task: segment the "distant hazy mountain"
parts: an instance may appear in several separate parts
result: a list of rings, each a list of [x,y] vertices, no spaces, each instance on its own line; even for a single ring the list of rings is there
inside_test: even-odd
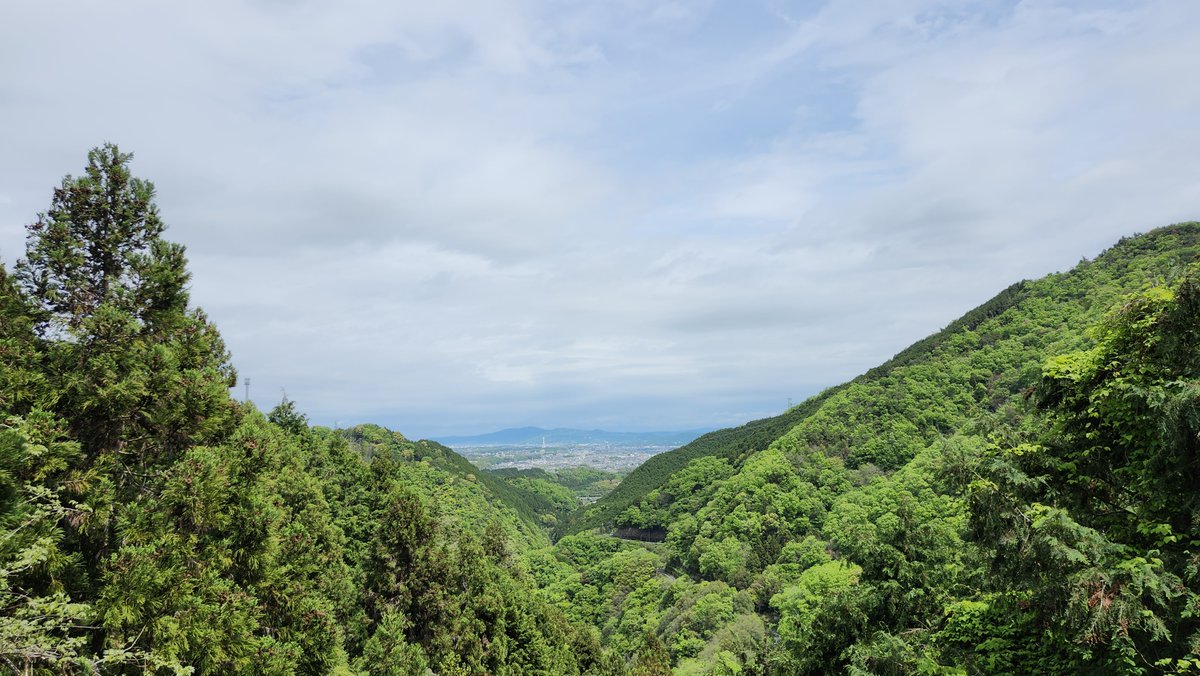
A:
[[[435,441],[448,446],[521,445],[536,445],[591,444],[610,444],[624,446],[678,446],[686,444],[710,430],[707,429],[676,431],[628,432],[613,432],[602,430],[585,430],[565,428],[547,429],[536,427],[523,427],[506,429],[482,435],[437,437]]]

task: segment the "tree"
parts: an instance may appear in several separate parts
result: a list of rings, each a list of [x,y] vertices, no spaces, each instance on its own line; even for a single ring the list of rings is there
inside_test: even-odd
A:
[[[54,521],[32,520],[18,509],[6,510],[4,524],[46,524],[59,550],[70,553],[71,565],[45,576],[43,563],[8,581],[9,587],[88,603],[96,614],[88,641],[91,648],[140,651],[143,645],[125,644],[110,600],[122,561],[146,562],[135,550],[143,542],[167,542],[178,533],[163,533],[164,514],[153,514],[160,522],[150,529],[138,518],[150,505],[159,504],[173,465],[195,445],[219,445],[231,435],[241,413],[227,391],[236,379],[222,339],[200,310],[188,308],[186,257],[182,246],[161,239],[165,226],[154,203],[153,185],[130,175],[131,155],[108,143],[91,151],[82,177],[67,176],[54,192],[50,208],[28,227],[26,255],[14,272],[15,285],[0,275],[0,310],[5,322],[0,334],[0,411],[50,429],[37,421],[55,421],[53,438],[69,442],[72,453],[55,459],[32,444],[40,463],[37,475],[19,476],[18,488],[28,496],[43,488],[55,491],[43,503],[68,508]]]
[[[16,269],[26,292],[37,301],[49,319],[76,330],[104,304],[132,311],[142,321],[150,321],[156,312],[184,309],[188,300],[184,286],[188,280],[182,246],[159,239],[165,227],[154,201],[154,185],[131,176],[128,166],[133,154],[120,152],[116,145],[109,143],[89,151],[87,168],[83,177],[66,176],[54,192],[51,208],[30,225],[27,257]]]
[[[308,431],[308,421],[306,416],[297,409],[293,401],[289,400],[285,395],[281,401],[267,416],[270,421],[292,434],[301,435]]]
[[[1095,329],[1093,348],[1056,357],[1047,362],[1037,398],[1049,424],[1040,438],[997,453],[984,464],[982,477],[971,483],[971,527],[978,539],[993,550],[992,568],[1004,585],[1025,591],[1026,604],[1062,640],[1087,647],[1088,669],[1104,668],[1134,672],[1156,665],[1185,663],[1200,668],[1200,627],[1195,610],[1200,606],[1200,563],[1196,550],[1200,537],[1200,500],[1194,486],[1200,471],[1200,268],[1194,268],[1174,289],[1156,288],[1130,298]]]
[[[18,263],[15,275],[35,314],[40,335],[49,341],[50,372],[58,374],[59,413],[69,421],[89,460],[118,447],[139,474],[147,474],[147,465],[171,459],[188,444],[217,442],[232,430],[237,408],[227,394],[237,379],[221,337],[200,310],[188,310],[187,272],[183,246],[161,239],[165,226],[155,205],[153,184],[132,176],[128,166],[133,157],[110,143],[90,151],[83,177],[66,176],[53,195],[50,209],[28,227],[26,258]],[[141,448],[127,448],[122,440],[142,439]]]
[[[775,665],[781,673],[813,673],[827,668],[844,660],[846,649],[854,643],[862,633],[872,606],[871,592],[860,583],[861,567],[839,561],[831,561],[810,568],[803,572],[795,585],[788,586],[771,600],[771,607],[779,613],[778,633],[780,638],[780,648]]]
[[[647,631],[643,637],[642,644],[634,657],[630,672],[631,676],[669,676],[671,672],[670,656],[666,647],[653,631]]]

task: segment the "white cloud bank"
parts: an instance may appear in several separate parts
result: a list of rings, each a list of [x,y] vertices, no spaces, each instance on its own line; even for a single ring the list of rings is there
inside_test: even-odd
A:
[[[88,148],[109,139],[136,153],[135,173],[155,181],[171,237],[188,245],[195,277],[193,298],[216,319],[259,405],[272,406],[283,388],[320,424],[378,420],[411,434],[462,433],[520,424],[656,429],[738,424],[873,366],[1016,280],[1065,268],[1127,234],[1200,216],[1200,86],[1200,5],[1190,2],[988,2],[660,3],[218,1],[187,6],[146,0],[98,4],[48,0],[9,7],[0,25],[0,255],[10,264],[21,252],[23,233],[63,174],[80,172]]]

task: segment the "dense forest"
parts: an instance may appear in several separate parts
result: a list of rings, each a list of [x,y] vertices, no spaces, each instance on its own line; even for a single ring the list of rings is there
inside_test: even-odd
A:
[[[83,176],[67,176],[29,229],[25,256],[10,270],[0,267],[0,663],[13,673],[714,674],[863,674],[1200,673],[1200,270],[1200,223],[1178,224],[1127,239],[1067,272],[1019,283],[880,366],[774,417],[711,433],[645,463],[594,505],[579,502],[612,476],[597,472],[481,471],[447,447],[372,425],[336,430],[311,425],[296,404],[286,399],[268,413],[230,397],[238,376],[217,328],[189,300],[185,249],[166,240],[151,183],[131,176],[129,155],[108,144],[91,152]]]

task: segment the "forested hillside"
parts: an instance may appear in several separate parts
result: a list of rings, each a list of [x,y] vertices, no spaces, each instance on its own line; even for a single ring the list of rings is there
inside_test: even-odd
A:
[[[662,485],[669,477],[695,459],[707,456],[714,456],[734,459],[765,448],[782,434],[807,416],[830,393],[826,392],[802,403],[779,416],[753,421],[739,427],[719,430],[707,433],[683,446],[652,457],[634,470],[611,492],[603,497],[588,509],[578,512],[569,523],[569,531],[574,532],[611,524],[618,513],[641,500],[650,491]]]
[[[595,630],[574,626],[539,597],[516,554],[550,542],[519,495],[498,478],[480,474],[459,455],[433,442],[413,442],[375,425],[337,431],[312,427],[288,400],[266,415],[229,397],[237,377],[219,334],[201,311],[189,305],[184,250],[165,239],[150,184],[129,175],[129,155],[107,146],[92,151],[84,176],[65,178],[46,213],[30,226],[26,255],[11,274],[0,267],[0,666],[11,673],[428,673],[608,673]]]
[[[710,433],[676,450],[656,456],[631,473],[616,490],[577,516],[571,527],[576,531],[614,523],[621,512],[642,500],[690,462],[706,455],[734,460],[764,449],[784,434],[803,422],[802,440],[843,457],[852,467],[865,463],[895,469],[932,439],[957,429],[968,419],[1005,408],[1038,380],[1043,359],[1086,342],[1085,331],[1124,295],[1176,277],[1200,250],[1200,237],[1195,224],[1181,224],[1124,240],[1092,261],[1083,261],[1073,270],[1034,281],[1015,284],[942,330],[910,346],[885,363],[844,384],[831,388],[778,416]]]
[[[1130,238],[1066,273],[1020,283],[879,367],[771,418],[712,433],[649,461],[597,504],[572,513],[579,496],[612,477],[594,472],[480,471],[447,447],[368,424],[338,431],[315,426],[287,399],[266,414],[229,396],[237,376],[217,328],[189,302],[184,248],[166,240],[150,184],[129,174],[130,156],[109,145],[92,151],[84,176],[66,178],[29,231],[26,255],[12,270],[0,269],[0,665],[13,673],[396,674],[875,674],[1200,673],[1200,351],[1200,223],[1180,224]]]
[[[540,582],[563,609],[598,621],[613,648],[627,652],[644,631],[657,635],[680,673],[818,673],[848,669],[856,673],[1095,673],[1186,672],[1197,669],[1197,525],[1192,484],[1200,480],[1194,412],[1198,346],[1193,263],[1200,252],[1200,225],[1189,222],[1128,239],[1068,272],[1014,285],[952,324],[850,382],[830,389],[777,417],[710,434],[644,464],[610,495],[575,516],[573,532],[547,555],[560,568]],[[632,546],[643,573],[633,590],[609,585],[605,572],[613,557],[579,558],[580,549],[614,547],[604,535],[613,531],[666,540],[650,550]],[[1121,431],[1097,429],[1115,415]],[[1123,371],[1122,360],[1136,360],[1139,372]]]

